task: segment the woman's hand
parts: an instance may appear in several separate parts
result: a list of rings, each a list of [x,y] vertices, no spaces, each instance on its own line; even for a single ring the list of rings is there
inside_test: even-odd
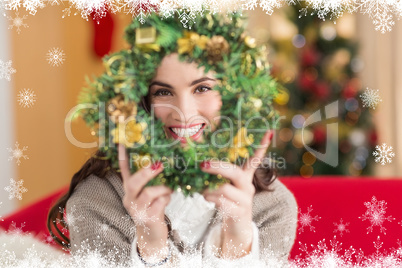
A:
[[[227,258],[237,258],[248,254],[251,249],[253,229],[252,228],[252,207],[255,190],[253,183],[254,174],[265,155],[273,135],[273,131],[267,131],[261,141],[261,146],[255,152],[254,156],[249,159],[242,168],[229,162],[217,161],[210,161],[201,163],[201,169],[205,172],[212,174],[220,175],[230,180],[231,184],[228,183],[223,185],[216,190],[206,190],[203,194],[206,200],[215,203],[222,220],[222,243],[221,247],[222,253],[222,257]]]
[[[133,174],[130,173],[128,157],[124,145],[119,144],[118,148],[119,158],[119,165],[121,172],[125,194],[123,198],[123,204],[136,224],[136,229],[137,243],[140,254],[145,260],[152,255],[153,257],[167,247],[168,229],[164,219],[165,208],[170,200],[171,189],[162,185],[143,188],[146,184],[163,170],[163,165],[159,162],[147,167],[142,168]],[[161,255],[160,259],[167,257]]]

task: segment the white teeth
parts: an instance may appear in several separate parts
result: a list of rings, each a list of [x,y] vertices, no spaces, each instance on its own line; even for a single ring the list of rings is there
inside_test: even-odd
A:
[[[198,132],[201,129],[202,125],[201,123],[200,125],[190,128],[171,128],[179,137],[192,136]]]

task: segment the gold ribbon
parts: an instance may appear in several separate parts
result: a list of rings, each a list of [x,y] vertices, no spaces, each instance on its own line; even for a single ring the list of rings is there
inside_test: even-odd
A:
[[[106,68],[106,73],[110,76],[121,80],[125,78],[124,71],[125,71],[125,67],[122,63],[120,66],[118,70],[118,74],[114,75],[111,70],[111,67],[110,67],[115,61],[120,60],[124,62],[125,60],[125,58],[123,56],[119,55],[114,55],[105,62],[104,61],[105,70]]]

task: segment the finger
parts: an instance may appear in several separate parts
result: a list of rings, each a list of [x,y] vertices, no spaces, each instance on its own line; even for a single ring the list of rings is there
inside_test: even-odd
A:
[[[138,204],[146,204],[148,205],[155,201],[158,197],[170,194],[172,193],[172,190],[166,186],[162,185],[157,185],[159,186],[155,186],[145,187],[138,196],[137,201]]]
[[[119,166],[123,181],[123,182],[129,178],[131,174],[129,167],[128,155],[127,154],[125,146],[122,144],[118,144],[118,150]]]
[[[235,211],[238,207],[238,203],[234,202],[233,201],[228,199],[221,195],[222,196],[214,195],[210,195],[206,196],[206,198],[207,201],[215,203],[217,209],[222,211],[223,209],[226,217],[230,217],[229,215]]]
[[[243,165],[243,170],[247,172],[248,173],[254,174],[255,171],[261,163],[263,158],[264,157],[271,142],[274,132],[273,130],[268,130],[263,137],[260,144],[260,147],[256,149],[253,156],[249,158],[245,165],[244,167]]]
[[[133,174],[132,174],[130,178],[124,181],[123,182],[124,189],[126,194],[130,195],[133,198],[138,198],[138,196],[145,185],[151,180],[156,177],[159,173],[163,171],[163,166],[161,162],[157,163],[155,163],[149,166],[145,167],[142,168]]]
[[[165,195],[160,196],[153,201],[149,208],[149,215],[162,215],[165,208],[168,204],[170,201],[171,195],[169,194]]]
[[[207,173],[218,175],[219,175],[230,180],[236,187],[243,189],[245,189],[248,184],[250,183],[252,178],[247,177],[251,177],[243,171],[242,168],[236,165],[229,162],[221,161],[214,161],[210,160],[212,161],[208,161],[209,165],[201,165],[201,170]]]
[[[234,186],[229,184],[225,184],[221,186],[216,190],[215,190],[205,193],[204,197],[210,195],[214,195],[218,197],[222,196],[227,199],[235,203],[242,204],[246,205],[246,204],[250,203],[250,199],[248,195]]]

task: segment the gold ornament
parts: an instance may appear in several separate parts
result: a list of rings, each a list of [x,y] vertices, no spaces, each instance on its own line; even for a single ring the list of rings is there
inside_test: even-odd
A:
[[[111,131],[111,133],[113,137],[113,142],[117,144],[118,143],[124,144],[127,147],[132,147],[135,143],[139,144],[143,144],[147,141],[143,135],[143,131],[147,128],[147,124],[144,122],[136,123],[136,120],[132,120],[127,123],[127,124],[123,123],[119,123],[117,127]]]
[[[286,105],[288,102],[290,97],[289,94],[286,89],[278,89],[278,92],[274,100],[277,104],[282,105]]]
[[[258,112],[262,106],[262,104],[263,104],[261,99],[252,97],[250,97],[250,101],[251,101],[254,107],[254,109],[255,107]]]
[[[209,39],[208,37],[204,35],[200,35],[194,32],[189,31],[185,30],[184,33],[184,37],[178,39],[177,42],[178,48],[178,52],[179,54],[188,53],[191,55],[196,45],[202,49],[203,50],[204,50]]]
[[[155,27],[143,27],[145,28],[140,28],[136,29],[135,43],[137,45],[150,43],[154,43],[156,40],[156,31]]]
[[[207,42],[206,47],[207,52],[209,61],[212,61],[212,63],[215,63],[222,60],[223,58],[222,54],[228,54],[229,52],[229,44],[225,39],[224,37],[219,35],[215,35]]]
[[[136,29],[135,45],[140,49],[145,52],[155,51],[159,52],[160,50],[160,46],[159,44],[155,44],[156,38],[156,28],[154,27],[146,27],[144,28],[140,28]]]
[[[128,117],[137,115],[137,107],[136,103],[131,101],[127,102],[125,102],[123,94],[119,94],[108,102],[106,108],[110,118],[114,123],[119,122],[125,121]]]
[[[254,77],[259,74],[266,69],[269,68],[269,64],[267,62],[267,54],[265,50],[264,51],[260,51],[255,53],[254,58],[250,53],[246,52],[248,51],[242,52],[241,59],[241,71],[247,76],[252,75],[252,77]],[[250,75],[250,70],[251,70],[253,66],[255,66],[254,72]]]
[[[239,129],[235,137],[234,138],[234,144],[229,149],[229,153],[228,151],[230,161],[235,162],[236,160],[239,156],[245,158],[249,157],[248,156],[248,152],[247,147],[248,146],[254,142],[252,135],[247,135],[247,130],[245,127],[241,127],[243,128]]]
[[[249,73],[251,68],[252,62],[252,58],[250,54],[246,53],[242,53],[242,62],[240,68],[241,71],[247,76]]]
[[[138,169],[140,169],[144,167],[149,167],[152,162],[152,160],[150,154],[139,154],[141,155],[136,154],[134,155],[133,156],[133,161],[137,168]]]
[[[256,46],[256,40],[253,38],[249,36],[246,36],[244,39],[245,44],[249,47],[251,48],[255,48]]]
[[[107,75],[114,78],[118,80],[124,80],[125,78],[125,68],[126,70],[124,63],[126,60],[123,56],[119,55],[116,55],[111,57],[105,62],[103,62],[104,66],[106,70]],[[121,63],[117,72],[117,74],[113,74],[111,69],[111,65],[118,60],[119,60],[123,63]]]

